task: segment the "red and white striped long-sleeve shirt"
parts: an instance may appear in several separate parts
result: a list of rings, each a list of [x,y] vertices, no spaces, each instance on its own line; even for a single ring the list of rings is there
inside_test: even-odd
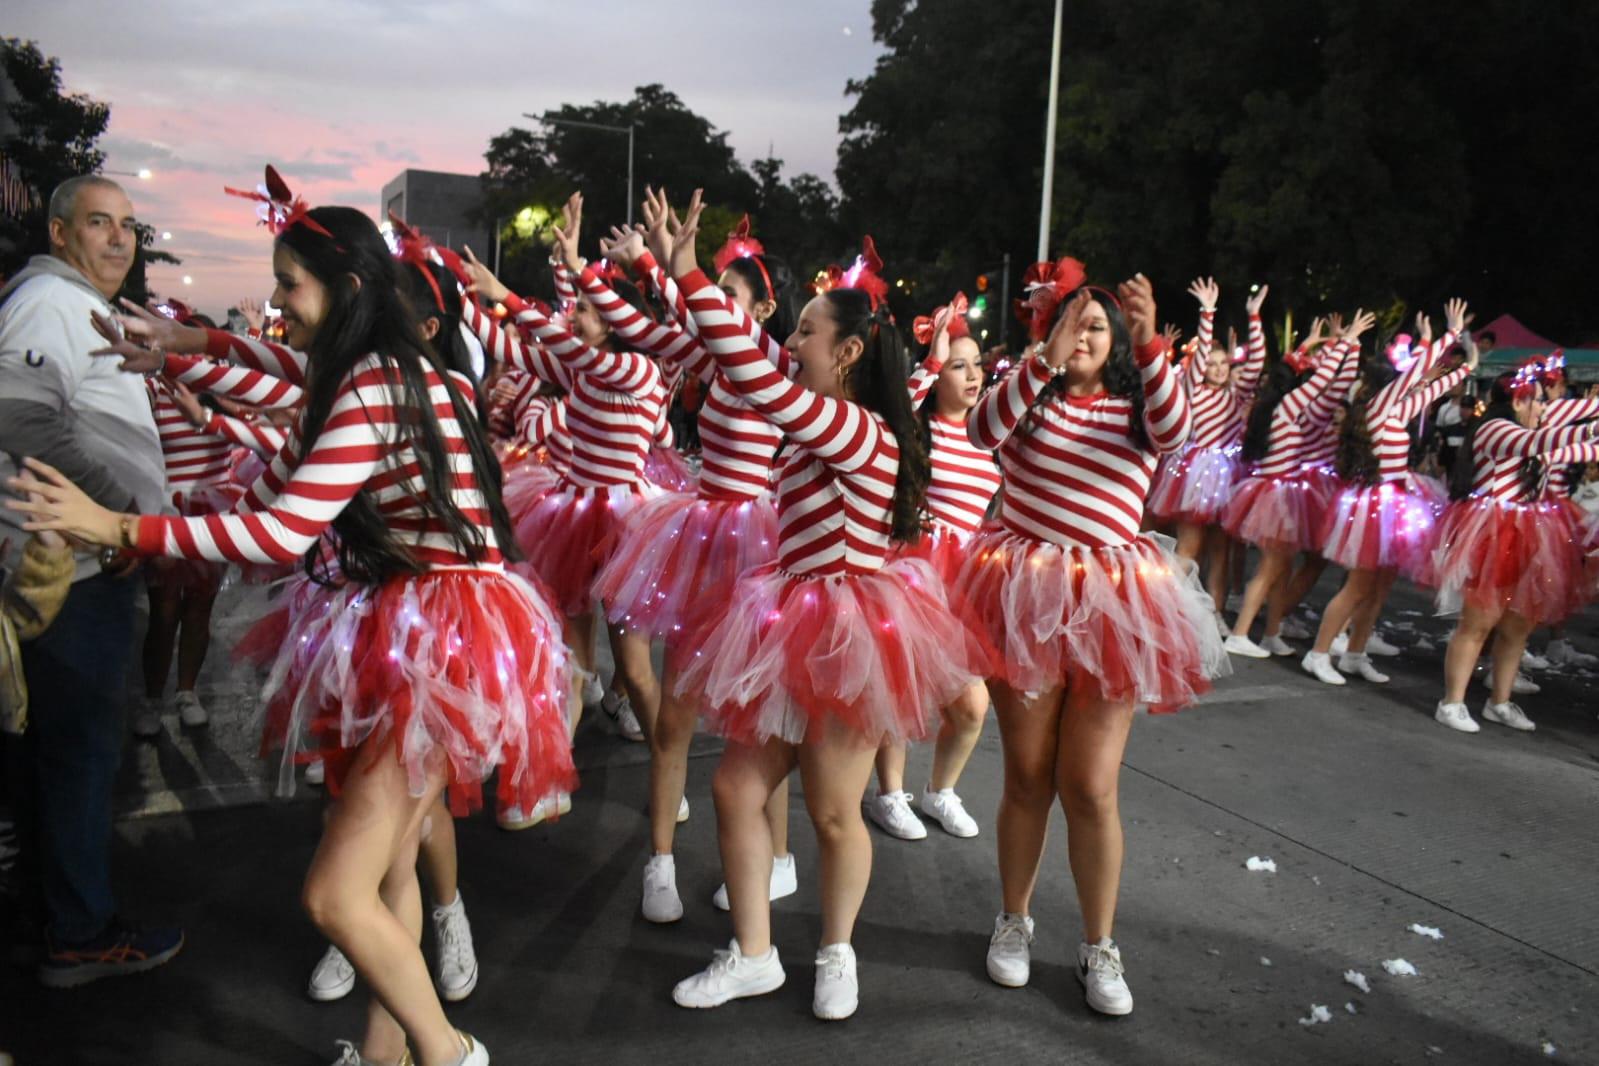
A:
[[[1359,374],[1360,362],[1357,342],[1340,338],[1329,343],[1326,350],[1330,359],[1334,350],[1338,352],[1338,369],[1329,387],[1312,399],[1304,418],[1304,434],[1301,449],[1301,466],[1305,469],[1320,467],[1332,469],[1335,465],[1340,445],[1340,432],[1333,424],[1335,414],[1344,405]]]
[[[572,461],[572,440],[566,425],[566,397],[534,394],[519,410],[517,416],[517,440],[531,448],[545,448],[550,467],[560,473],[564,473],[570,469]]]
[[[702,340],[714,356],[730,387],[785,435],[791,447],[782,463],[776,500],[780,524],[779,565],[792,574],[863,574],[879,571],[886,561],[892,527],[891,518],[899,459],[899,443],[880,417],[856,403],[819,396],[788,379],[739,325],[732,301],[698,269],[678,279]]]
[[[1381,483],[1405,480],[1409,466],[1410,438],[1407,427],[1436,400],[1469,375],[1470,370],[1463,366],[1429,383],[1426,378],[1442,355],[1453,344],[1454,336],[1446,333],[1439,341],[1427,347],[1406,370],[1376,393],[1367,407],[1366,423],[1378,465],[1377,477]]]
[[[1189,445],[1194,448],[1219,448],[1235,444],[1242,438],[1249,405],[1265,359],[1266,349],[1262,324],[1258,315],[1249,315],[1249,342],[1245,362],[1233,379],[1221,386],[1212,386],[1205,381],[1205,365],[1212,347],[1214,310],[1201,310],[1197,349],[1189,356],[1183,380],[1190,402],[1193,424]]]
[[[253,422],[223,414],[214,414],[205,428],[206,433],[222,438],[239,447],[247,448],[268,460],[285,446],[289,437],[284,431],[268,423]]]
[[[1572,464],[1591,462],[1588,445],[1568,451],[1564,449],[1546,457],[1545,495],[1554,498],[1568,498],[1573,490],[1570,477]],[[1542,421],[1542,426],[1562,426],[1599,417],[1599,397],[1587,398],[1567,398],[1551,401],[1546,404]]]
[[[992,452],[979,448],[970,440],[966,419],[953,419],[934,414],[929,419],[931,434],[931,472],[927,492],[927,508],[935,520],[964,534],[973,533],[980,527],[1000,486],[1001,475]]]
[[[207,329],[206,355],[215,360],[221,360],[263,372],[272,377],[303,387],[306,381],[307,358],[305,354],[279,344],[247,337],[240,337],[222,330]]]
[[[199,487],[229,483],[232,444],[192,424],[173,399],[169,386],[157,379],[150,386],[154,417],[163,453],[168,484],[174,494],[182,494]]]
[[[1030,358],[981,398],[966,425],[972,442],[979,449],[998,450],[1005,488],[999,519],[1011,532],[1060,545],[1091,548],[1127,545],[1137,536],[1158,453],[1175,451],[1187,442],[1192,425],[1188,399],[1161,338],[1135,352],[1144,398],[1144,426],[1150,445],[1141,447],[1132,440],[1133,405],[1129,398],[1103,394],[1079,397],[1064,394],[1034,408],[1034,403],[1053,376],[1041,357]],[[1031,425],[1020,430],[1031,411]]]
[[[1313,403],[1329,389],[1343,361],[1348,358],[1343,349],[1331,345],[1319,357],[1310,378],[1284,395],[1272,415],[1266,453],[1257,466],[1256,477],[1282,477],[1290,475],[1301,469],[1307,440],[1308,416]]]
[[[298,431],[274,458],[262,478],[247,491],[244,504],[234,513],[193,517],[141,516],[136,533],[140,553],[233,562],[284,563],[300,558],[363,487],[373,496],[385,523],[410,546],[418,560],[429,566],[465,565],[471,562],[438,520],[427,517],[416,492],[424,492],[414,441],[402,424],[403,391],[393,366],[376,354],[361,362],[338,390],[323,429],[304,453]],[[446,441],[455,504],[478,529],[487,548],[481,563],[501,562],[493,527],[451,396],[462,388],[427,370],[429,396]]]
[[[181,382],[194,391],[225,397],[252,406],[277,409],[296,406],[303,399],[303,388],[279,377],[245,366],[227,365],[199,357],[167,354],[163,371],[166,377]]]
[[[654,361],[638,352],[598,350],[585,345],[547,315],[544,309],[512,295],[505,302],[515,320],[517,329],[505,329],[473,302],[462,307],[467,326],[481,339],[489,356],[532,373],[567,391],[566,420],[573,447],[572,464],[562,478],[581,489],[642,483],[644,459],[655,437],[667,395],[664,380]],[[532,343],[526,342],[517,331],[527,329]]]
[[[1535,498],[1524,488],[1522,475],[1527,460],[1542,457],[1574,445],[1580,445],[1599,438],[1599,423],[1526,429],[1510,419],[1497,418],[1479,425],[1473,436],[1474,479],[1472,495],[1485,495],[1505,503],[1531,503]]]

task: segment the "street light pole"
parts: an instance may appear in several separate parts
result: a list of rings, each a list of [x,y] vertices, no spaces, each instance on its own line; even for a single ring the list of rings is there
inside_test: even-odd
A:
[[[1038,240],[1037,262],[1048,260],[1054,170],[1062,30],[1063,0],[1055,0],[1055,6],[1049,96],[1044,157],[1043,185]]]
[[[523,112],[523,116],[545,125],[560,125],[597,130],[627,135],[628,141],[627,183],[626,202],[626,223],[631,226],[633,220],[635,139],[636,123],[631,122],[625,126],[618,126],[579,120],[543,117]]]

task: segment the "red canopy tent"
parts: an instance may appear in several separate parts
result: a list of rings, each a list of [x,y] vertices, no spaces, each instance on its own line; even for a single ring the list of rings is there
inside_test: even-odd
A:
[[[1534,333],[1513,316],[1507,313],[1476,329],[1473,334],[1479,336],[1486,331],[1494,334],[1496,348],[1549,350],[1558,346],[1554,342]]]

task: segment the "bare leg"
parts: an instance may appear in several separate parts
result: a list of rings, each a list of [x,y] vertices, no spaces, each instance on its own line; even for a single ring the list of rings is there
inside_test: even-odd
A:
[[[1255,573],[1246,585],[1242,607],[1235,621],[1232,634],[1247,638],[1256,616],[1266,600],[1268,593],[1287,574],[1292,561],[1293,553],[1262,547],[1260,561]]]
[[[895,741],[885,738],[878,749],[875,760],[879,795],[887,795],[904,791],[904,773],[908,754],[907,745],[902,741]]]
[[[1349,651],[1356,654],[1364,653],[1368,641],[1374,631],[1375,625],[1397,576],[1397,572],[1391,568],[1376,572],[1373,590],[1353,616],[1353,627],[1348,645]]]
[[[1091,944],[1112,934],[1124,852],[1118,800],[1119,771],[1133,717],[1133,702],[1094,701],[1079,707],[1068,706],[1061,716],[1056,764],[1056,786],[1067,821],[1070,865],[1083,917],[1084,940]]]
[[[788,779],[786,776],[772,792],[767,801],[765,808],[765,813],[771,837],[773,856],[786,858],[789,854],[789,819],[790,801]]]
[[[1300,604],[1319,580],[1328,564],[1326,559],[1318,555],[1308,555],[1287,581],[1279,583],[1269,596],[1265,636],[1278,635],[1283,619]]]
[[[1027,915],[1044,851],[1050,812],[1057,793],[1056,766],[1061,722],[1062,690],[1057,687],[1029,701],[1001,682],[990,683],[1003,747],[1004,785],[995,825],[1004,912]]]
[[[1176,546],[1175,554],[1184,560],[1197,561],[1201,553],[1205,539],[1206,527],[1181,521],[1177,526]]]
[[[697,708],[692,698],[686,699],[675,695],[676,672],[668,665],[662,679],[660,705],[653,728],[648,729],[647,736],[651,753],[649,814],[653,854],[670,854],[673,849],[679,807],[685,792],[688,755],[697,722]]]
[[[217,590],[213,587],[190,589],[182,596],[181,621],[179,633],[177,691],[194,691],[209,647],[211,618]]]
[[[564,620],[564,639],[571,654],[574,665],[579,669],[573,669],[572,688],[568,716],[570,734],[574,735],[581,719],[583,704],[582,692],[585,676],[594,672],[595,664],[594,630],[595,622],[593,611],[587,611],[578,615],[567,616]]]
[[[1206,586],[1216,611],[1224,611],[1230,576],[1231,539],[1221,527],[1213,526],[1207,530],[1205,554],[1206,558]]]
[[[458,894],[458,859],[454,821],[441,794],[425,818],[420,836],[420,862],[436,905],[444,906],[454,902]]]
[[[1493,678],[1492,700],[1496,703],[1508,702],[1512,695],[1512,687],[1518,671],[1528,638],[1533,628],[1531,622],[1522,615],[1506,611],[1499,621],[1492,650]]]
[[[937,792],[945,788],[954,788],[980,737],[989,702],[988,690],[982,682],[977,682],[966,689],[954,702],[944,709],[943,722],[935,744],[929,783],[930,789]]]
[[[649,638],[611,625],[608,632],[616,664],[616,673],[647,738],[654,727],[661,700],[661,688],[654,671]]]
[[[774,740],[758,746],[728,742],[713,780],[720,849],[736,939],[744,955],[764,955],[771,945],[769,892],[773,854],[769,828],[763,810],[774,789],[784,780],[797,761],[794,746]]]
[[[1483,644],[1500,620],[1500,611],[1483,611],[1468,604],[1464,606],[1446,650],[1444,669],[1445,690],[1444,701],[1450,703],[1464,702],[1466,692]]]
[[[1367,603],[1375,595],[1378,584],[1377,571],[1357,569],[1347,572],[1345,583],[1324,610],[1313,649],[1317,653],[1327,653],[1333,640],[1344,631],[1350,621]],[[1352,643],[1349,650],[1355,650]]]
[[[817,837],[822,920],[821,945],[849,942],[870,878],[873,847],[862,817],[861,802],[870,777],[876,747],[839,725],[820,728],[813,725],[810,736],[797,750],[806,803]]]

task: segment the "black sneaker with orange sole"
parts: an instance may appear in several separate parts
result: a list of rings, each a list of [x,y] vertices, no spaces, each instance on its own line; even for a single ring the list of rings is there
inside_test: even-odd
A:
[[[87,942],[67,944],[48,937],[45,960],[39,965],[38,978],[43,985],[53,988],[77,987],[100,979],[144,972],[163,965],[180,951],[184,943],[183,930],[176,928],[144,929],[115,918],[104,932]]]

